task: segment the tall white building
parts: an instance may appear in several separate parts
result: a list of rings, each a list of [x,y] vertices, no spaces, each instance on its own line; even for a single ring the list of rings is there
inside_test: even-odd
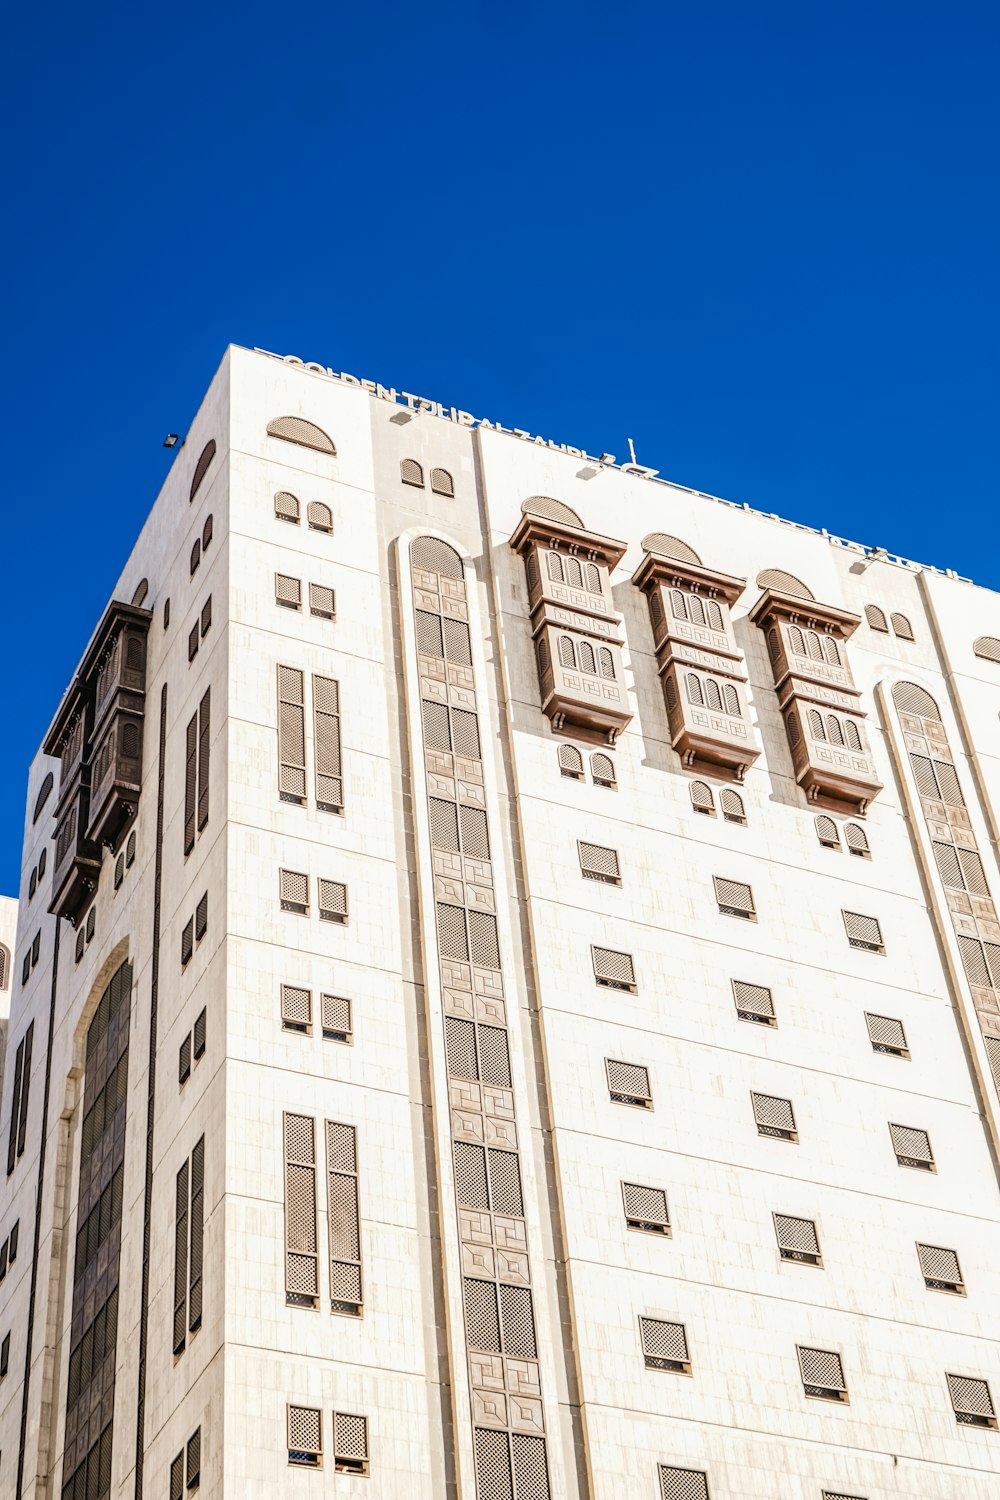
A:
[[[662,482],[654,475],[300,361],[228,350],[51,725],[30,776],[0,1132],[9,1154],[0,1199],[0,1493],[11,1497],[440,1500],[993,1500],[1000,1491],[1000,1193],[1000,868],[1000,600],[965,580]]]

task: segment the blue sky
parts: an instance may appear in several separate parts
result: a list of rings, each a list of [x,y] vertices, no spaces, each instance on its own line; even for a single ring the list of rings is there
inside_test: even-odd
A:
[[[185,429],[228,341],[294,352],[579,445],[622,454],[631,435],[641,460],[674,479],[1000,585],[994,526],[998,331],[997,77],[1000,12],[986,5],[905,3],[650,5],[266,6],[15,7],[8,18],[3,93],[6,157],[3,582],[0,611],[12,712],[0,748],[0,891],[16,889],[27,765],[171,460],[160,440]]]

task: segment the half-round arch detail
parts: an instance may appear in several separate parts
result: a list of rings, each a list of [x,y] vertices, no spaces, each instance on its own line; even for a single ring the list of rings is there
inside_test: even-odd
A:
[[[980,636],[974,643],[974,653],[976,657],[1000,664],[1000,639],[988,636]]]
[[[644,551],[660,555],[674,560],[701,566],[702,561],[699,555],[688,544],[673,536],[663,533],[656,532],[646,535],[642,540],[641,545]]]
[[[4,991],[8,988],[10,983],[11,961],[10,953],[4,944],[0,944],[0,991]]]
[[[463,579],[464,573],[462,561],[457,551],[439,538],[428,536],[421,536],[413,540],[410,549],[411,566],[456,579]]]
[[[898,711],[917,715],[921,717],[940,721],[941,715],[937,703],[927,691],[918,685],[911,682],[898,682],[892,690],[893,701]]]
[[[756,580],[757,586],[763,589],[771,589],[784,594],[812,601],[816,598],[806,585],[794,575],[780,569],[765,569],[758,576]]]
[[[140,582],[135,591],[131,602],[133,606],[142,607],[148,594],[149,588],[148,578],[143,578]]]
[[[566,504],[551,497],[537,495],[530,497],[522,503],[521,509],[523,514],[528,514],[578,528],[583,529],[584,523],[577,513]]]
[[[336,457],[336,449],[333,441],[325,431],[315,424],[302,418],[291,416],[282,416],[269,422],[267,428],[268,435]]]
[[[192,502],[216,453],[216,441],[211,438],[202,451],[194,470],[189,495],[189,503]]]
[[[49,771],[43,780],[36,801],[33,814],[33,824],[36,823],[53,789],[54,779],[53,773]]]

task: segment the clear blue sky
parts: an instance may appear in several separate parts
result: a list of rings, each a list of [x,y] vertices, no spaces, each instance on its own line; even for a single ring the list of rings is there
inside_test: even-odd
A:
[[[167,469],[164,433],[184,430],[228,341],[294,352],[598,451],[622,453],[631,434],[641,460],[674,479],[1000,585],[995,539],[998,310],[998,11],[995,5],[900,3],[533,4],[233,5],[122,6],[15,6],[7,16],[2,104],[6,138],[3,587],[0,595],[9,713],[0,748],[0,891],[16,889],[26,767]]]

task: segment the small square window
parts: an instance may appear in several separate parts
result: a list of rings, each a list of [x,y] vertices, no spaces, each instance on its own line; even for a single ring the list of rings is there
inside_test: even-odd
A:
[[[335,594],[332,588],[315,583],[309,583],[309,602],[311,615],[333,620],[335,616]]]
[[[308,916],[309,905],[308,898],[308,876],[302,873],[281,869],[279,875],[280,898],[282,910]]]
[[[578,849],[581,872],[585,878],[621,886],[621,874],[618,854],[614,849],[578,840]]]
[[[323,1038],[349,1044],[353,1039],[352,1003],[349,999],[322,992],[320,998],[321,1004],[322,1032]]]
[[[924,1129],[891,1123],[889,1127],[893,1147],[899,1165],[929,1172],[935,1172],[936,1168],[928,1134]]]
[[[952,1249],[944,1248],[918,1242],[916,1247],[920,1266],[926,1288],[961,1295],[965,1295],[965,1287],[960,1265],[956,1252]]]
[[[720,913],[756,922],[757,918],[752,890],[748,884],[717,876],[713,877],[716,897]]]
[[[334,1451],[334,1468],[337,1473],[364,1475],[369,1474],[368,1423],[366,1417],[338,1412],[333,1413]]]
[[[311,1003],[311,990],[302,987],[282,984],[280,993],[281,997],[281,1017],[283,1029],[307,1035],[311,1033],[312,1014]]]
[[[288,1464],[295,1466],[318,1468],[322,1467],[322,1415],[320,1410],[289,1405],[287,1411]]]
[[[629,1229],[666,1236],[671,1234],[667,1197],[663,1189],[623,1182],[622,1186],[626,1224]]]
[[[956,1419],[960,1425],[976,1426],[997,1430],[997,1420],[988,1383],[985,1379],[947,1374],[946,1379]]]
[[[797,1350],[804,1391],[807,1396],[844,1403],[849,1401],[841,1357],[837,1352],[801,1346]]]
[[[275,601],[277,605],[297,611],[301,609],[301,581],[287,575],[275,573]]]
[[[844,910],[842,913],[850,947],[880,954],[886,953],[880,925],[876,918]]]
[[[822,1267],[822,1258],[814,1221],[774,1212],[773,1216],[780,1259],[818,1267]]]
[[[637,989],[633,960],[629,954],[592,945],[592,959],[596,982],[601,986],[636,993]]]
[[[788,1099],[751,1092],[753,1111],[759,1135],[774,1138],[797,1142],[798,1136],[792,1103]]]
[[[319,915],[322,920],[346,924],[348,917],[348,896],[346,884],[321,877],[318,881]]]
[[[639,1317],[641,1344],[646,1368],[686,1374],[691,1374],[691,1367],[685,1325],[647,1317]]]
[[[648,1069],[644,1066],[606,1058],[606,1068],[611,1101],[649,1110],[653,1107]]]
[[[732,979],[732,986],[738,1019],[775,1028],[777,1021],[772,994],[769,988],[740,980]]]

